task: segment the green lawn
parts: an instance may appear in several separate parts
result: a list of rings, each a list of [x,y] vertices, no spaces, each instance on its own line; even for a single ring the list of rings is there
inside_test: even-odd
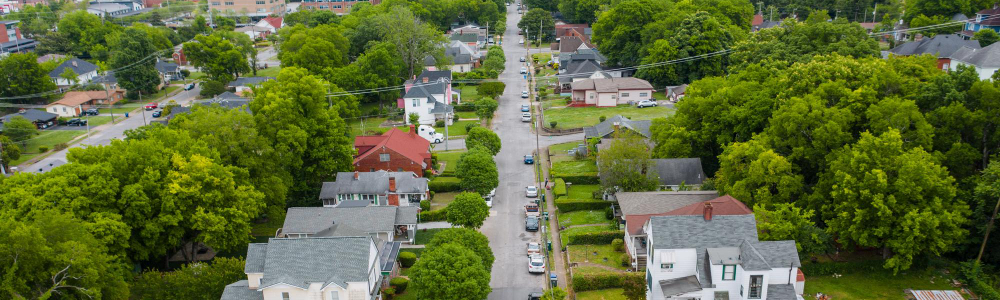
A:
[[[575,160],[554,162],[552,165],[552,169],[551,174],[556,177],[563,175],[592,175],[596,176],[597,168],[595,160],[591,159],[584,159],[582,160]]]
[[[609,289],[599,290],[580,292],[576,293],[576,299],[579,300],[627,300],[623,295],[623,289],[618,289]]]
[[[623,252],[614,251],[611,245],[570,245],[568,248],[569,262],[587,262],[609,267],[624,271],[628,268],[621,266],[622,257],[627,255]]]
[[[665,91],[657,91],[658,92],[654,92],[652,95],[653,98],[659,100],[666,100],[667,98],[665,95]]]
[[[404,294],[396,295],[392,297],[392,299],[397,300],[416,300],[417,298],[416,293],[414,288],[411,283],[406,289]]]
[[[456,112],[460,119],[479,119],[478,114],[477,116],[476,112]]]
[[[462,121],[454,122],[452,125],[448,126],[448,130],[447,134],[449,137],[456,136],[463,136],[467,134],[466,127],[465,129],[466,124],[473,123],[477,124],[480,122],[477,120],[473,121]],[[444,127],[435,127],[437,133],[445,134],[446,132]]]
[[[479,100],[480,97],[478,95],[477,86],[471,85],[460,86],[460,97],[463,102],[474,101]]]
[[[567,198],[574,199],[595,199],[592,194],[596,191],[600,190],[600,185],[579,185],[573,184],[569,186],[567,193]]]
[[[605,214],[603,210],[599,211],[577,211],[566,213],[559,213],[558,215],[559,225],[567,227],[575,225],[590,224],[606,224],[609,220],[605,219]]]
[[[92,116],[85,118],[87,119],[90,126],[93,127],[99,126],[111,122],[111,117],[109,116]]]
[[[102,114],[112,114],[112,113],[116,116],[124,115],[124,114],[132,111],[141,106],[142,104],[135,103],[137,104],[130,104],[127,106],[116,106],[112,108],[99,108],[99,112]]]
[[[465,150],[457,150],[459,151],[452,150],[454,151],[449,151],[433,152],[437,155],[439,164],[443,164],[444,170],[440,170],[445,174],[450,174],[456,171],[457,163],[461,155],[467,151]]]
[[[431,210],[435,210],[442,209],[455,200],[455,196],[459,193],[455,192],[449,192],[445,193],[436,193],[431,203]]]
[[[274,218],[270,218],[264,223],[253,223],[251,227],[251,235],[256,236],[268,236],[273,237],[278,229],[282,227],[284,222],[284,213],[280,217]]]
[[[606,231],[611,230],[609,226],[586,226],[584,227],[576,227],[567,229],[560,232],[560,236],[562,241],[562,245],[568,245],[568,236],[582,233],[597,232]],[[624,231],[622,236],[624,237]]]
[[[612,273],[612,272],[603,268],[594,266],[579,266],[574,268],[573,269],[573,276],[590,275],[599,275]]]
[[[200,79],[206,77],[206,74],[202,72],[194,71],[195,72],[191,72],[189,77],[187,77],[187,79],[194,80]]]
[[[354,119],[347,123],[350,128],[350,133],[352,136],[365,135],[365,131],[368,131],[377,129],[383,131],[390,129],[378,127],[388,119],[383,117],[384,118],[367,118],[363,119],[363,125],[362,123],[362,119]],[[408,127],[403,127],[399,128],[408,131]],[[364,131],[361,129],[364,128]]]
[[[54,150],[55,145],[62,143],[67,143],[78,136],[86,134],[86,130],[46,130],[26,141],[26,146],[22,148],[22,154],[20,158],[11,162],[11,165],[16,165],[35,157],[40,154],[39,147],[43,146],[48,147],[48,150]]]
[[[584,141],[574,141],[572,142],[562,143],[549,146],[550,155],[562,154],[566,154],[568,150],[576,148],[580,144],[584,143]]]
[[[433,237],[436,234],[444,229],[438,228],[440,229],[418,229],[416,233],[414,244],[419,245],[423,245],[428,243]]]
[[[578,128],[592,126],[600,122],[600,116],[604,116],[610,118],[618,115],[622,115],[633,120],[649,120],[662,117],[667,117],[673,114],[674,110],[663,106],[644,108],[638,108],[627,105],[621,105],[616,107],[573,107],[549,109],[545,111],[545,125],[550,127],[550,122],[554,121],[558,123],[556,128],[563,129]]]
[[[904,289],[927,290],[954,290],[950,283],[953,276],[940,271],[928,268],[923,270],[914,270],[902,271],[895,275],[889,270],[868,271],[842,274],[838,279],[831,276],[810,276],[806,274],[804,297],[810,299],[818,292],[828,295],[835,299],[905,299]]]
[[[280,71],[280,66],[276,66],[274,67],[269,67],[265,69],[257,70],[257,75],[255,76],[262,77],[277,77],[277,76]]]
[[[142,95],[142,103],[151,102],[158,100],[161,100],[171,93],[181,88],[180,86],[168,86],[163,89],[153,94],[146,95]]]

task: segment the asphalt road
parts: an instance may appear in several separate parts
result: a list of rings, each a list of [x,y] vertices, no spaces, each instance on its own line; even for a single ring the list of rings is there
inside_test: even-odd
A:
[[[41,173],[49,171],[53,168],[66,163],[66,157],[69,149],[94,145],[109,145],[113,139],[122,139],[126,130],[137,128],[149,123],[153,119],[151,115],[153,111],[140,110],[142,114],[130,114],[126,120],[114,124],[110,123],[94,128],[90,128],[91,132],[90,136],[73,145],[69,148],[56,152],[28,167],[20,170],[24,172],[34,172]],[[196,97],[200,91],[200,85],[194,89],[181,92],[160,102],[161,106],[172,100],[181,105],[185,105]],[[77,127],[76,130],[87,129],[87,127]]]

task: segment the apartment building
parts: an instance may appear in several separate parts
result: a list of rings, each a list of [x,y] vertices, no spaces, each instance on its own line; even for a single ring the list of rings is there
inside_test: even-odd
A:
[[[226,14],[234,14],[242,16],[245,15],[252,18],[262,18],[271,15],[281,14],[285,8],[285,4],[283,0],[209,0],[210,8]]]
[[[309,9],[328,10],[340,15],[349,13],[353,5],[362,2],[368,2],[374,5],[380,4],[382,0],[361,0],[357,1],[343,0],[303,0],[301,6],[302,9]]]

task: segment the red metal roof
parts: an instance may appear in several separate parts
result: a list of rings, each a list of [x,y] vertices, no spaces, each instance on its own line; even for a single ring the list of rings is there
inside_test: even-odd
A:
[[[355,139],[355,148],[358,149],[359,155],[355,158],[354,163],[358,163],[362,159],[375,152],[375,149],[388,148],[404,156],[418,164],[431,157],[429,150],[430,142],[414,133],[407,133],[397,128],[393,128],[382,135],[378,136],[357,136]]]
[[[263,19],[263,20],[267,21],[270,25],[276,29],[280,29],[283,19],[282,17],[267,17]]]
[[[628,215],[624,216],[626,224],[626,230],[631,234],[638,234],[645,223],[653,216],[690,215],[702,215],[704,211],[705,203],[711,203],[713,208],[712,215],[741,215],[754,213],[747,206],[738,200],[728,195],[725,195],[714,199],[689,205],[669,212],[657,214],[635,215]]]

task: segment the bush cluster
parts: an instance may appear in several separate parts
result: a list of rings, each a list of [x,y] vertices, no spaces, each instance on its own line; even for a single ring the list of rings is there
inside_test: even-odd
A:
[[[447,220],[447,211],[446,207],[441,209],[437,210],[430,211],[432,210],[424,211],[420,212],[418,216],[420,222],[426,222],[443,221]]]
[[[569,235],[568,240],[568,245],[582,245],[586,244],[597,245],[602,245],[611,244],[616,239],[620,238],[625,234],[621,231],[614,230],[616,231],[611,231],[591,232]]]
[[[572,284],[574,291],[578,292],[596,290],[619,288],[622,288],[626,277],[644,277],[644,273],[631,272],[629,273],[611,273],[603,274],[581,275],[574,275],[572,279]]]
[[[457,177],[446,177],[440,176],[435,178],[428,183],[428,188],[435,193],[450,192],[461,190],[459,185],[460,181]]]
[[[561,178],[556,178],[554,182],[554,186],[552,190],[555,197],[566,196],[568,191],[565,182],[565,180]]]
[[[980,296],[980,299],[987,300],[1000,300],[1000,293],[989,284],[983,280],[985,273],[981,270],[981,265],[973,261],[961,263],[961,267],[959,274],[962,281],[975,293]]]
[[[611,203],[606,201],[598,200],[593,200],[589,199],[585,200],[581,199],[573,199],[557,198],[555,204],[559,211],[563,213],[575,211],[588,210],[602,210],[606,208],[610,207]]]
[[[811,263],[802,265],[801,269],[803,273],[812,276],[822,276],[838,274],[861,272],[876,272],[884,270],[883,265],[885,261],[877,260],[869,260],[867,261],[843,262]]]
[[[574,184],[600,184],[600,180],[596,173],[590,173],[594,175],[574,175],[562,174],[558,172],[553,171],[551,175],[554,177],[562,179],[566,182]]]
[[[390,285],[394,288],[396,293],[399,294],[404,293],[410,281],[406,278],[400,277],[395,277],[397,278],[392,278],[390,281]],[[403,253],[405,253],[414,254],[411,252],[405,252],[401,253],[400,254],[401,257]]]
[[[416,262],[417,258],[416,254],[412,252],[400,252],[397,258],[402,268],[408,268],[412,266]],[[405,286],[404,284],[404,288],[405,290]]]

